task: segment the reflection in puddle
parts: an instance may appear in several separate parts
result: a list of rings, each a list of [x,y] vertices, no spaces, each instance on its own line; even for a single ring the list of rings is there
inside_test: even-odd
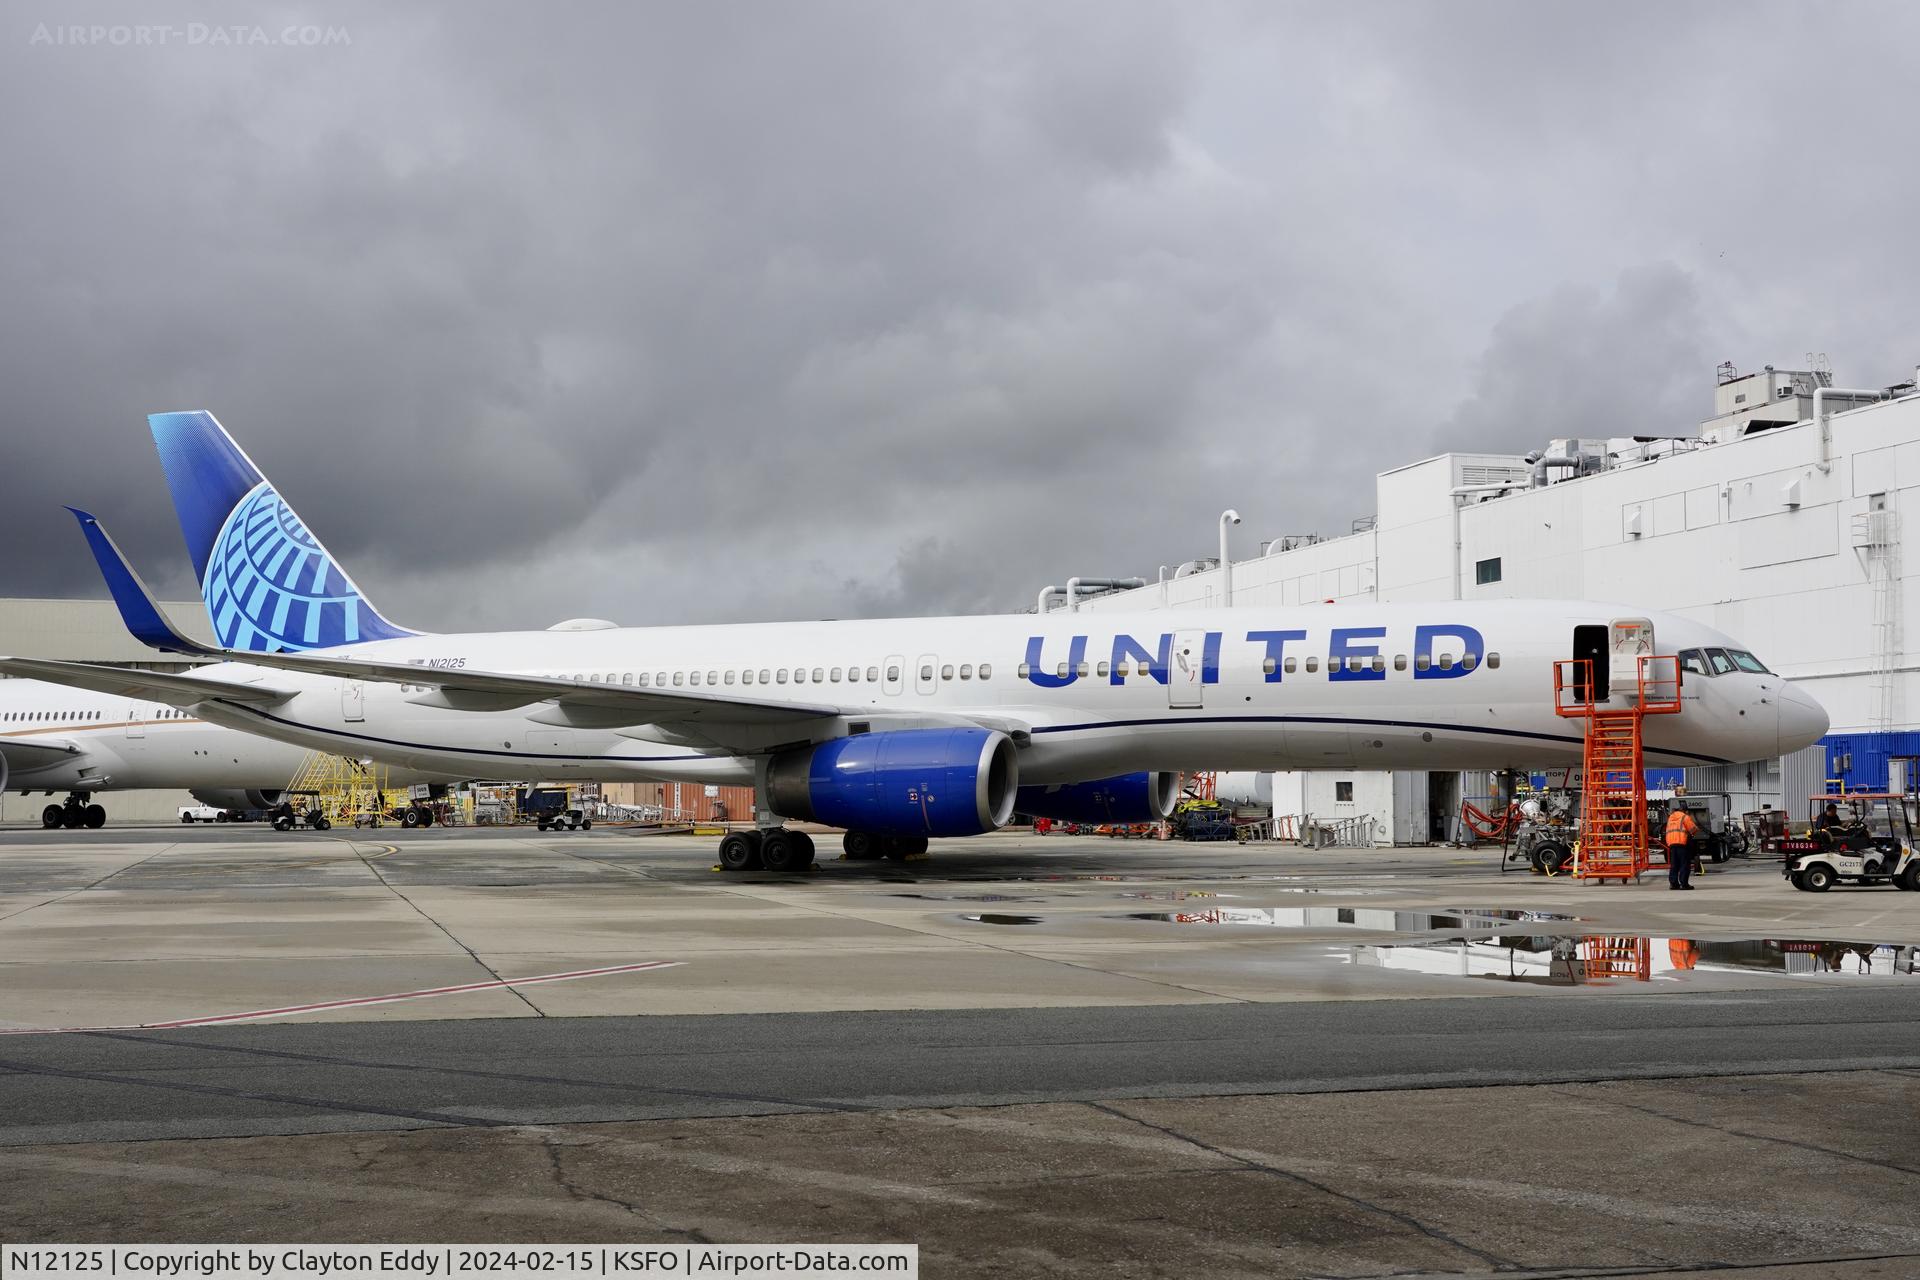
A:
[[[1441,931],[1478,931],[1510,928],[1515,923],[1537,922],[1552,925],[1583,922],[1581,917],[1557,913],[1516,911],[1500,909],[1457,909],[1444,913],[1359,907],[1241,908],[1221,906],[1192,911],[1128,913],[1127,919],[1184,925],[1219,925],[1293,929],[1353,928],[1392,933],[1423,933]]]
[[[938,901],[977,902],[993,903],[1033,901],[1034,899],[1017,895],[997,894],[956,894],[894,893],[887,896],[898,898]]]
[[[1625,981],[1682,980],[1694,973],[1774,974],[1789,977],[1911,978],[1916,972],[1916,947],[1909,944],[1877,944],[1811,940],[1702,941],[1644,936],[1564,936],[1461,938],[1435,942],[1352,946],[1330,954],[1333,959],[1358,966],[1454,976],[1474,976],[1553,985],[1573,985]]]
[[[1042,917],[1023,915],[989,914],[971,914],[960,917],[965,921],[993,925],[1034,925],[1042,922]]]

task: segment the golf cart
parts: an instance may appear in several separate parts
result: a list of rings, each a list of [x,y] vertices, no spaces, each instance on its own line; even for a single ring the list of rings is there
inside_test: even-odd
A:
[[[330,829],[331,823],[321,807],[318,791],[289,791],[283,793],[279,805],[268,811],[273,829],[282,832],[290,831],[301,824],[317,832]]]
[[[1916,856],[1914,834],[1916,799],[1886,792],[1820,795],[1812,799],[1813,819],[1806,834],[1779,841],[1784,857],[1783,873],[1797,889],[1822,893],[1843,879],[1865,885],[1891,884],[1903,890],[1920,891],[1920,856]],[[1830,804],[1837,810],[1838,822],[1822,821],[1825,807]]]

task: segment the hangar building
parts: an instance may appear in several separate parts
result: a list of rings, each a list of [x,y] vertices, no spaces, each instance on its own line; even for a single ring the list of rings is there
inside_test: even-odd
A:
[[[115,606],[107,600],[31,599],[0,599],[0,654],[19,657],[61,659],[103,663],[165,671],[182,670],[197,664],[155,653],[130,635]],[[155,821],[175,819],[179,806],[193,802],[185,792],[115,792],[112,812],[116,821]],[[164,605],[168,613],[193,639],[211,644],[213,639],[201,600]],[[10,796],[0,795],[0,822],[29,821],[35,823],[46,798],[38,794],[22,799],[17,792]]]
[[[1223,574],[1215,559],[1188,562],[1149,586],[1084,599],[1082,611],[1207,606],[1287,606],[1329,601],[1407,601],[1520,597],[1613,600],[1694,617],[1743,640],[1773,669],[1809,689],[1829,710],[1833,727],[1820,745],[1787,759],[1687,771],[1691,790],[1732,792],[1735,812],[1784,803],[1793,815],[1831,778],[1855,787],[1883,788],[1901,756],[1920,755],[1920,646],[1913,643],[1920,600],[1902,555],[1904,513],[1920,524],[1920,397],[1914,381],[1868,391],[1836,388],[1826,369],[1740,374],[1721,366],[1712,418],[1686,434],[1550,440],[1528,455],[1448,453],[1377,474],[1375,511],[1342,536],[1294,535],[1277,538]],[[1372,812],[1381,840],[1453,839],[1461,801],[1492,790],[1484,775],[1333,774],[1278,777],[1274,810],[1343,818]]]

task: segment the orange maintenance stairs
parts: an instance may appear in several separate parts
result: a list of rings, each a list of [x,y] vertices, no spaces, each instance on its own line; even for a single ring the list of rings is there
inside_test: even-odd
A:
[[[1555,708],[1558,715],[1585,720],[1580,841],[1576,849],[1574,876],[1588,880],[1637,879],[1651,865],[1643,767],[1643,720],[1646,715],[1679,713],[1681,675],[1677,655],[1638,654],[1631,691],[1593,697],[1597,687],[1593,660],[1582,658],[1555,662]]]

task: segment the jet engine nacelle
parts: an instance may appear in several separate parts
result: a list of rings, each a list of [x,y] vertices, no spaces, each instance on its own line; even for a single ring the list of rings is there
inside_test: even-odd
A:
[[[191,789],[190,794],[202,804],[225,810],[261,810],[273,808],[280,803],[282,792],[277,789],[267,790],[227,788],[223,789]]]
[[[909,836],[967,836],[998,829],[1011,819],[1018,785],[1017,749],[1005,733],[979,727],[896,730],[854,735],[776,757],[768,769],[768,794],[773,810],[787,817],[865,832]]]
[[[1017,811],[1032,816],[1077,823],[1139,823],[1160,821],[1170,816],[1178,795],[1178,775],[1170,772],[1141,772],[1085,782],[1052,786],[1029,786],[1020,788],[1016,802]]]

